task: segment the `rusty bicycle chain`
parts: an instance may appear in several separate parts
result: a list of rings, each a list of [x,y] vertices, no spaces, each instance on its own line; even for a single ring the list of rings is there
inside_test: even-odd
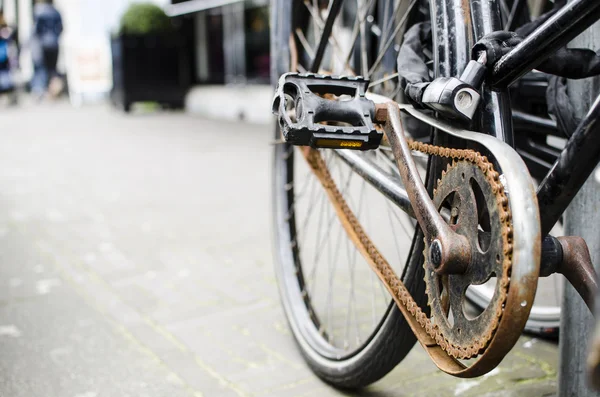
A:
[[[486,335],[469,346],[454,345],[443,335],[438,326],[431,321],[415,301],[402,281],[398,278],[393,269],[375,246],[350,208],[337,187],[319,151],[311,149],[304,153],[307,161],[315,173],[321,173],[321,182],[325,188],[336,202],[345,219],[364,247],[367,254],[375,265],[375,269],[387,288],[417,321],[423,330],[449,355],[458,359],[467,359],[476,357],[483,352],[491,340],[500,321],[507,295],[510,274],[512,263],[512,241],[511,216],[504,187],[499,178],[499,174],[485,156],[471,149],[454,149],[408,140],[410,149],[430,155],[456,160],[471,162],[481,169],[490,184],[499,206],[499,219],[502,224],[503,254],[504,252],[503,273],[499,283],[500,292],[492,327],[489,327]]]

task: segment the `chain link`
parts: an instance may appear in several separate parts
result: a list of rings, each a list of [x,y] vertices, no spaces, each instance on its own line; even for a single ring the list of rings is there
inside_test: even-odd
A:
[[[485,156],[471,149],[454,149],[408,140],[411,150],[434,156],[446,158],[457,161],[468,161],[475,165],[484,173],[498,204],[499,218],[502,225],[501,230],[504,257],[502,277],[499,281],[499,297],[495,305],[496,311],[492,325],[486,335],[467,346],[453,344],[443,334],[437,325],[432,322],[416,302],[402,281],[398,278],[393,269],[373,243],[352,211],[336,185],[319,151],[313,149],[303,152],[309,164],[318,177],[334,203],[342,222],[356,239],[357,246],[368,258],[375,271],[393,297],[397,304],[403,305],[416,320],[429,337],[449,355],[459,359],[466,359],[473,358],[483,353],[494,335],[501,318],[508,291],[510,274],[512,263],[512,242],[511,215],[508,204],[508,200],[503,185],[500,181],[499,174]]]

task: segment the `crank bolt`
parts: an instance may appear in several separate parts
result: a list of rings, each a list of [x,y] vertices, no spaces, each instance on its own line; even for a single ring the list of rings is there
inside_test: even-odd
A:
[[[442,246],[441,242],[437,239],[432,242],[429,252],[429,258],[434,267],[437,268],[442,264]]]

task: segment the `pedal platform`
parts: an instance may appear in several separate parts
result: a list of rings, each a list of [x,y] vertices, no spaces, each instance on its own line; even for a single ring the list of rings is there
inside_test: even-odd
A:
[[[349,76],[347,77],[311,74],[286,73],[280,77],[273,103],[273,113],[278,114],[278,119],[285,141],[293,145],[317,148],[366,150],[378,148],[384,134],[376,129],[373,123],[375,104],[364,96],[370,82],[362,77]]]

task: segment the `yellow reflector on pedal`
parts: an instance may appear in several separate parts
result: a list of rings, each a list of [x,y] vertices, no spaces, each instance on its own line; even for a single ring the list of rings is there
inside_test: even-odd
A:
[[[360,141],[341,140],[337,139],[316,139],[316,147],[338,148],[359,149],[363,146],[364,142]]]

